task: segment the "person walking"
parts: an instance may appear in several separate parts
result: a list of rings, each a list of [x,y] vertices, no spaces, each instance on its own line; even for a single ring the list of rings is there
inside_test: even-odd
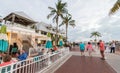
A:
[[[110,53],[110,45],[108,44],[106,44],[105,53]]]
[[[79,45],[80,49],[81,55],[84,55],[85,45],[85,44],[81,42]]]
[[[105,60],[105,55],[104,54],[105,48],[104,43],[101,39],[99,42],[99,45],[100,51],[102,58],[100,59]]]
[[[89,41],[86,47],[87,52],[88,50],[89,56],[92,56],[92,54],[91,54],[94,50],[91,43]]]
[[[113,40],[111,44],[111,49],[110,53],[115,53],[115,42]]]

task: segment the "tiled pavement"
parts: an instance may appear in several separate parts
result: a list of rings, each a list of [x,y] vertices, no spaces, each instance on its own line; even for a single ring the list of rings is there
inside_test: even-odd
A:
[[[106,60],[105,61],[117,72],[114,72],[114,73],[118,72],[116,73],[120,73],[120,55],[116,54],[105,53],[106,58],[105,56]],[[71,50],[75,51],[70,53],[73,55],[75,55],[80,57],[80,53],[78,48],[77,47]],[[95,50],[97,51],[93,53],[93,58],[96,57],[100,58],[100,54],[98,50]],[[88,53],[86,51],[85,55],[88,56]],[[112,73],[112,72],[106,72],[108,73]],[[58,71],[54,72],[57,73],[57,72]],[[64,73],[63,71],[62,73]],[[83,71],[82,73],[84,73]],[[98,65],[98,67],[99,67],[99,66]],[[73,70],[74,70],[74,69],[73,68]],[[74,71],[74,73],[75,73],[75,72]]]
[[[118,73],[113,69],[111,68],[109,64],[105,61],[101,60],[99,57],[95,57],[83,56],[71,56],[59,69],[54,72],[55,73]]]

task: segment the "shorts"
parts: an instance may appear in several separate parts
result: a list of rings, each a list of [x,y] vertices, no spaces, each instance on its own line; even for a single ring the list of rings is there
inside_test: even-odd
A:
[[[99,50],[101,51],[99,52],[103,54],[105,52],[103,50]]]
[[[92,49],[88,49],[89,54],[90,53],[94,51]]]
[[[81,52],[84,52],[84,49],[80,49]]]

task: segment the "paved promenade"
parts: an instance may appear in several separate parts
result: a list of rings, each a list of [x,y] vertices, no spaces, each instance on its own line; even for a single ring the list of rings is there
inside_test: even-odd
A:
[[[68,59],[68,61],[63,64],[55,73],[118,73],[113,69],[111,68],[109,64],[105,61],[102,60],[98,57],[91,57],[85,56],[87,57],[83,56],[70,56],[72,57]]]
[[[100,59],[100,54],[98,49],[97,48],[96,52],[94,52],[92,57],[89,57],[87,52],[86,51],[85,56],[80,56],[80,53],[78,47],[74,47],[76,48],[73,48],[71,54],[73,55],[62,65],[60,65],[62,66],[58,68],[54,73],[120,73],[120,55],[116,54],[112,54],[108,53],[105,54],[106,58],[105,56],[106,60],[105,61]]]

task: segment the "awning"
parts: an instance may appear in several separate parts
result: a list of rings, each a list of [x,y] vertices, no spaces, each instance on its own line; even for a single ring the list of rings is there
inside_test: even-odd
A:
[[[3,19],[7,21],[11,21],[12,23],[13,16],[14,14],[14,22],[17,23],[27,26],[28,25],[36,23],[35,21],[26,14],[23,12],[15,12],[11,13]]]

